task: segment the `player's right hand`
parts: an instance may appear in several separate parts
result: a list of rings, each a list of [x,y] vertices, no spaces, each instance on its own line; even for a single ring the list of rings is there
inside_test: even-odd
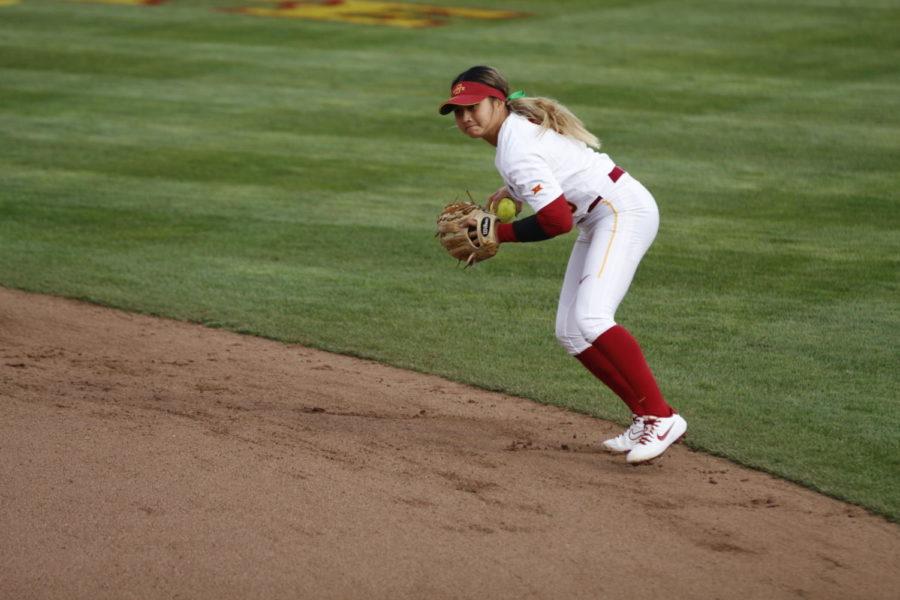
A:
[[[485,210],[492,213],[496,214],[496,206],[499,201],[505,198],[509,198],[514,202],[516,209],[515,213],[517,217],[521,213],[523,206],[522,202],[512,197],[507,186],[505,184],[489,197],[487,205]]]
[[[504,185],[495,192],[489,196],[486,211],[494,213],[496,208],[496,203],[502,199],[510,196],[508,186]]]

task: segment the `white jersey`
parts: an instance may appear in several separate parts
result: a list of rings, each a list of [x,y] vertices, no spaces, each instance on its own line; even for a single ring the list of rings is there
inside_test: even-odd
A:
[[[563,194],[574,210],[573,217],[577,220],[585,215],[598,197],[608,195],[614,183],[609,174],[617,167],[607,154],[597,152],[583,142],[560,134],[552,130],[545,130],[516,113],[511,113],[502,124],[498,138],[495,165],[513,197],[530,205],[535,213]]]

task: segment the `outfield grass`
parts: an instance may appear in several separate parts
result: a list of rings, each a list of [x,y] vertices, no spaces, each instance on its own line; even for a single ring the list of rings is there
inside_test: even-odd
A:
[[[504,248],[498,258],[466,272],[453,266],[431,235],[439,206],[469,190],[483,196],[498,186],[491,147],[462,137],[436,110],[454,74],[473,64],[493,63],[531,94],[557,96],[583,118],[615,160],[655,192],[662,214],[661,231],[617,317],[643,344],[665,394],[690,422],[690,445],[782,476],[897,519],[900,514],[900,409],[897,395],[900,118],[899,9],[895,2],[765,1],[626,2],[440,1],[445,6],[496,6],[533,13],[511,21],[462,21],[424,30],[260,18],[210,11],[253,1],[176,1],[153,7],[27,0],[0,9],[0,285],[72,297],[381,360],[625,422],[625,408],[558,347],[552,334],[556,297],[573,237]]]

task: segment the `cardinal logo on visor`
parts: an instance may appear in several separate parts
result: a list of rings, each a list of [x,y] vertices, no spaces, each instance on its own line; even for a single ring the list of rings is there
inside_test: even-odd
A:
[[[452,91],[452,95],[456,96],[460,94],[465,91],[465,87],[464,85],[460,83],[454,87]]]

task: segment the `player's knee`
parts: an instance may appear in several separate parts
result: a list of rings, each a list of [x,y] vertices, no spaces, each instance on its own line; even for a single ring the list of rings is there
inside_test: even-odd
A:
[[[557,325],[555,335],[558,342],[568,354],[574,355],[578,354],[586,349],[586,345],[582,336],[579,330]]]
[[[576,324],[583,339],[590,342],[594,340],[606,331],[616,325],[613,315],[609,314],[592,314],[590,315],[579,316],[576,320]]]

